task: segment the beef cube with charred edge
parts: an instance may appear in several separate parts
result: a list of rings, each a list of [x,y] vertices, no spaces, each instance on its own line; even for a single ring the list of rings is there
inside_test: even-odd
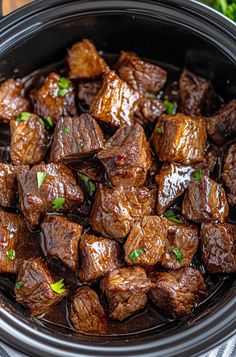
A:
[[[80,242],[80,251],[81,267],[79,276],[82,281],[93,281],[103,276],[107,273],[115,269],[123,266],[121,259],[121,252],[119,244],[117,242],[101,237],[97,237],[93,235],[89,235],[85,234],[82,238]]]
[[[185,217],[189,220],[201,223],[204,223],[214,221],[224,222],[228,219],[229,207],[226,198],[225,192],[222,186],[213,180],[206,176],[203,176],[203,178],[199,180],[192,183],[189,187],[185,195],[182,207],[182,212]]]
[[[164,113],[166,111],[166,107],[163,102],[159,99],[155,98],[144,98],[141,103],[140,108],[141,119],[145,120],[145,121],[153,123],[154,122],[158,119],[160,115]]]
[[[40,116],[45,117],[50,116],[54,121],[58,120],[61,116],[76,116],[77,112],[75,105],[75,97],[74,88],[71,82],[67,81],[63,81],[63,89],[60,85],[62,78],[59,74],[52,72],[48,76],[45,80],[41,88],[35,92],[32,96],[34,104],[34,112]]]
[[[81,225],[70,221],[65,217],[57,215],[48,215],[44,220],[41,226],[43,237],[42,243],[47,256],[54,260],[61,262],[67,267],[74,271],[78,270],[79,264],[79,258],[78,254],[79,244],[80,239],[83,228]]]
[[[202,224],[201,231],[201,244],[202,254],[204,265],[209,273],[236,273],[236,226],[232,224],[224,223],[226,224],[211,223]]]
[[[83,40],[74,44],[71,49],[68,50],[69,77],[72,79],[88,79],[100,76],[109,68],[103,58],[100,56],[92,42],[84,38]]]
[[[0,206],[8,208],[14,208],[16,207],[17,199],[16,188],[17,182],[16,175],[19,173],[24,172],[29,170],[29,166],[25,165],[15,166],[8,164],[0,163]]]
[[[228,201],[231,206],[236,206],[236,142],[229,147],[229,148],[225,156],[224,161],[222,177],[226,188],[227,195]]]
[[[146,188],[126,187],[120,186],[115,188],[105,187],[100,184],[96,191],[95,200],[90,216],[90,223],[94,231],[99,233],[106,237],[121,240],[123,240],[128,234],[134,221],[139,218],[151,214],[153,201],[150,191]]]
[[[202,114],[204,107],[204,105],[208,97],[212,96],[212,87],[210,81],[198,76],[191,72],[186,69],[184,69],[180,77],[179,84],[179,90],[180,104],[179,111],[187,115],[198,116]]]
[[[37,115],[31,114],[27,120],[21,121],[15,120],[11,120],[10,124],[11,134],[11,138],[10,153],[12,161],[14,165],[35,165],[39,163],[44,160],[49,144],[50,137],[48,131],[45,126],[44,122],[38,120],[40,119]]]
[[[82,82],[78,84],[78,98],[81,103],[89,109],[91,105],[94,98],[97,94],[101,88],[102,84],[102,82],[98,81],[94,81],[92,82]]]
[[[218,157],[216,150],[211,148],[212,149],[208,150],[203,161],[195,165],[195,168],[200,170],[201,174],[205,175],[210,177],[210,176],[214,171],[215,167],[217,163]]]
[[[78,117],[68,117],[60,118],[57,122],[56,127],[54,133],[53,141],[51,149],[50,162],[57,162],[64,161],[66,162],[75,161],[84,157],[95,154],[104,147],[104,136],[102,131],[95,119],[94,119],[88,114],[83,114]]]
[[[81,189],[77,184],[73,172],[63,164],[42,164],[33,167],[30,171],[18,174],[17,176],[19,188],[20,208],[26,219],[31,229],[35,229],[42,219],[45,213],[49,212],[66,212],[75,206],[83,202],[83,193]],[[43,176],[43,180],[39,180],[39,176]]]
[[[81,332],[93,334],[106,334],[108,331],[108,322],[105,313],[98,296],[96,292],[88,286],[82,286],[76,290],[71,299],[69,311],[69,317],[72,324],[76,331]]]
[[[22,286],[19,288],[16,284],[15,289],[16,301],[21,304],[30,309],[32,315],[36,317],[44,314],[48,312],[52,306],[62,299],[66,294],[66,289],[61,293],[57,293],[52,289],[51,285],[56,283],[55,279],[49,270],[44,259],[41,258],[25,260],[19,271],[17,281],[21,283]]]
[[[149,295],[152,300],[161,311],[165,311],[169,316],[173,316],[175,318],[179,318],[192,312],[199,302],[207,296],[207,288],[204,282],[204,280],[200,272],[196,269],[190,267],[186,267],[175,271],[156,273],[151,274],[150,277],[152,285]]]
[[[124,246],[125,256],[125,260],[128,265],[132,265],[151,266],[161,261],[164,252],[164,248],[167,237],[167,219],[156,216],[146,216],[136,221],[132,227]]]
[[[9,79],[2,83],[0,87],[0,120],[6,123],[10,122],[13,119],[22,112],[28,112],[30,108],[29,102],[22,94],[23,86],[19,80]]]
[[[222,106],[213,116],[206,118],[205,118],[207,122],[207,128],[208,134],[216,144],[221,145],[236,134],[236,99],[235,99],[233,100],[232,100],[226,104],[222,105]]]
[[[102,87],[98,93],[95,97],[92,103],[89,111],[92,116],[96,119],[106,123],[111,126],[118,127],[122,125],[133,125],[133,118],[134,114],[138,108],[139,104],[141,100],[141,96],[139,92],[135,91],[125,82],[118,77],[113,71],[110,71],[105,74]]]
[[[146,295],[150,288],[151,284],[150,280],[148,279],[144,270],[140,267],[131,267],[125,268],[117,269],[109,273],[105,276],[101,282],[101,289],[105,294],[107,298],[109,306],[110,317],[117,320],[122,321],[134,313],[144,308],[148,300]]]
[[[156,153],[160,160],[166,162],[177,162],[186,165],[196,163],[204,160],[204,154],[207,138],[205,121],[200,118],[195,118],[179,113],[175,115],[167,115],[163,114],[159,119],[152,135],[152,142]]]
[[[193,257],[197,251],[199,242],[198,231],[198,227],[194,225],[184,224],[180,224],[169,221],[167,228],[168,232],[162,260],[162,265],[167,269],[177,269],[189,266],[192,262]]]
[[[101,161],[105,168],[109,179],[113,185],[143,186],[146,179],[147,172],[151,165],[151,155],[148,143],[142,126],[137,123],[131,127],[127,126],[121,127],[107,142],[104,150],[100,151],[97,157]]]

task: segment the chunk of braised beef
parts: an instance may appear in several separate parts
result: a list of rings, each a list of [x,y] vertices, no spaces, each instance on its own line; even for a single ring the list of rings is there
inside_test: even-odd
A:
[[[204,120],[200,118],[190,117],[180,113],[173,115],[167,115],[163,114],[159,119],[153,132],[151,140],[157,155],[161,161],[168,162],[176,162],[185,165],[196,163],[204,160],[204,153],[206,145],[207,136],[206,131],[206,125]]]
[[[201,274],[196,268],[187,267],[174,271],[154,273],[150,276],[152,287],[149,295],[160,311],[165,312],[170,316],[177,318],[182,317],[192,312],[200,301],[208,295],[206,286],[203,278]]]
[[[29,101],[22,95],[23,89],[23,84],[18,80],[10,79],[3,82],[0,87],[0,120],[8,124],[12,119],[14,119],[22,112],[28,112],[30,108]]]
[[[14,165],[34,165],[38,164],[44,160],[49,145],[50,137],[48,132],[43,121],[40,121],[40,119],[37,115],[31,114],[27,120],[21,121],[15,120],[11,120],[10,124],[11,134],[11,140],[10,151],[11,159]]]
[[[228,203],[232,206],[236,206],[236,142],[229,147],[225,156],[224,161],[222,176],[226,188]]]
[[[219,184],[205,175],[203,178],[192,183],[190,185],[185,195],[182,207],[182,212],[185,217],[189,220],[201,223],[209,222],[214,221],[224,222],[228,219],[229,207],[227,201],[225,192],[221,184]]]
[[[64,116],[76,116],[77,112],[75,104],[75,95],[74,88],[71,82],[67,80],[63,81],[62,85],[60,86],[63,77],[56,73],[52,72],[48,76],[45,80],[42,86],[37,91],[32,94],[32,97],[34,105],[34,112],[38,115],[45,118],[49,116],[55,121]]]
[[[156,98],[143,98],[143,99],[140,106],[140,112],[142,119],[143,119],[148,122],[154,123],[159,117],[162,114],[166,111],[166,107],[162,101],[160,99]]]
[[[102,306],[99,298],[96,292],[88,286],[82,286],[76,290],[71,299],[69,310],[69,317],[72,324],[76,331],[88,333],[93,334],[106,334],[108,331],[108,322],[104,310]]]
[[[133,126],[124,126],[117,130],[115,134],[106,142],[105,149],[99,152],[97,157],[105,167],[108,178],[114,186],[124,185],[131,186],[143,186],[147,176],[147,172],[151,165],[151,155],[148,143],[142,126],[137,123]]]
[[[119,127],[122,125],[133,125],[133,118],[134,114],[138,108],[140,102],[142,97],[139,92],[135,91],[125,82],[116,75],[114,71],[108,71],[104,76],[103,84],[101,89],[95,97],[92,103],[89,111],[92,116],[99,121],[104,122],[114,127]]]
[[[19,271],[17,281],[21,283],[21,287],[20,288],[16,285],[15,289],[16,301],[21,304],[30,309],[32,315],[36,317],[43,315],[49,311],[52,306],[65,297],[66,293],[66,288],[62,293],[58,293],[53,290],[51,285],[56,283],[55,279],[49,270],[47,266],[45,261],[41,258],[31,259],[24,261]]]
[[[209,273],[236,273],[236,226],[232,224],[224,223],[225,224],[213,223],[206,223],[202,224],[201,231],[201,244],[202,254],[204,265]]]
[[[76,180],[72,171],[63,164],[43,164],[32,167],[28,172],[21,173],[17,175],[19,188],[20,208],[28,223],[31,229],[35,229],[42,219],[45,213],[56,212],[66,212],[83,202],[83,193],[81,189],[77,184]]]
[[[78,84],[78,98],[82,105],[88,109],[89,109],[91,105],[93,100],[101,88],[102,84],[102,82],[98,81],[94,81],[92,82],[82,82]]]
[[[104,59],[100,56],[92,42],[87,39],[83,39],[83,40],[74,44],[71,49],[68,50],[68,55],[69,75],[71,79],[88,79],[101,76],[108,68],[108,67]]]
[[[80,272],[79,276],[82,281],[94,281],[103,276],[107,273],[115,269],[123,266],[121,259],[121,252],[120,247],[118,243],[109,239],[92,235],[85,234],[82,238],[80,244],[80,253],[81,265]]]
[[[152,266],[161,261],[164,252],[164,248],[167,237],[167,219],[156,216],[146,216],[136,221],[133,225],[124,246],[125,256],[125,260],[128,265]]]
[[[101,282],[101,289],[105,294],[107,298],[109,306],[110,317],[117,320],[122,321],[134,313],[144,308],[147,302],[147,295],[146,295],[150,288],[151,284],[144,270],[140,267],[130,267],[128,268],[123,268],[114,270],[106,275]]]
[[[88,161],[82,161],[77,164],[75,168],[79,175],[82,173],[84,175],[90,178],[90,179],[98,182],[102,182],[104,180],[105,174],[105,170],[103,166],[100,162],[99,160],[95,159],[94,160]]]
[[[214,171],[218,160],[218,155],[215,149],[213,147],[206,152],[204,160],[201,162],[196,164],[195,167],[196,168],[200,170],[201,174],[205,175],[210,177]]]
[[[71,162],[76,161],[84,157],[93,155],[104,147],[104,136],[102,131],[95,119],[88,114],[83,114],[78,117],[63,117],[58,120],[55,128],[51,150],[50,161],[53,162]]]
[[[139,58],[137,54],[133,52],[125,51],[121,51],[119,57],[117,61],[113,66],[114,70],[118,71],[122,66],[127,65],[130,61],[130,60],[134,59],[138,59]]]
[[[67,267],[73,271],[78,270],[79,264],[79,243],[83,227],[79,224],[71,221],[65,217],[57,215],[48,215],[44,220],[41,226],[43,237],[42,244],[47,257],[65,265]]]

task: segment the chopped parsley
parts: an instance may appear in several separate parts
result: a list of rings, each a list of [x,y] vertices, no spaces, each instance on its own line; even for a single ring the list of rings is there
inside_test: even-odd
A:
[[[164,215],[163,216],[169,220],[177,223],[183,223],[183,221],[182,220],[177,218],[175,214],[174,210],[170,210],[172,209],[168,210],[164,213]]]
[[[167,99],[163,101],[164,105],[165,103],[166,109],[167,114],[171,115],[175,114],[175,104]]]
[[[58,294],[62,294],[67,290],[64,287],[64,279],[59,280],[58,282],[51,284],[50,285],[51,289]]]
[[[110,182],[109,181],[105,183],[106,187],[112,189],[114,188],[114,185]]]
[[[31,114],[30,112],[21,112],[21,113],[17,115],[16,120],[20,122],[24,121],[23,122],[28,120],[30,118]]]
[[[175,248],[172,249],[172,252],[175,254],[177,261],[181,262],[184,258],[183,254],[182,253],[179,249],[175,247]]]
[[[21,289],[24,285],[25,284],[21,281],[17,281],[19,282],[16,282],[15,287],[17,289]]]
[[[54,124],[52,118],[50,116],[46,116],[48,117],[44,118],[45,124],[47,128],[49,128],[53,127]]]
[[[37,172],[37,177],[38,189],[41,187],[47,175],[47,173],[45,172]]]
[[[163,134],[164,133],[164,129],[161,127],[157,127],[156,130],[158,134]]]
[[[61,77],[58,83],[59,88],[60,88],[57,93],[59,97],[60,96],[65,96],[67,93],[70,85],[70,81],[67,79],[63,77]]]
[[[199,181],[203,178],[201,177],[203,177],[200,169],[197,169],[194,173],[192,178],[192,182]]]
[[[68,127],[64,127],[64,130],[63,128],[64,133],[69,133],[70,132],[70,128]]]
[[[78,150],[81,151],[84,146],[83,143],[78,143],[77,146]]]
[[[62,198],[58,198],[54,199],[53,203],[52,204],[52,209],[56,211],[59,211],[62,207],[64,204],[66,200],[64,197],[60,197]]]
[[[16,258],[15,257],[16,254],[14,249],[10,249],[10,250],[6,252],[6,254],[9,260],[12,261]]]
[[[130,253],[129,257],[132,261],[136,261],[138,257],[144,253],[145,252],[141,249],[138,249],[134,250],[134,251]]]
[[[68,90],[66,89],[60,89],[60,91],[59,89],[57,93],[58,95],[59,96],[65,96],[67,94]]]
[[[39,122],[41,125],[45,125],[45,124],[44,120],[40,117],[39,118]]]
[[[86,187],[90,194],[91,195],[95,192],[96,188],[96,184],[87,176],[81,173],[80,172],[79,177],[84,183],[85,183]]]

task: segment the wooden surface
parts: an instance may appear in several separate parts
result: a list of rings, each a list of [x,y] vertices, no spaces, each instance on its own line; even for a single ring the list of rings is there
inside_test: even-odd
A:
[[[3,14],[5,15],[18,8],[30,2],[32,0],[2,0],[3,8]]]

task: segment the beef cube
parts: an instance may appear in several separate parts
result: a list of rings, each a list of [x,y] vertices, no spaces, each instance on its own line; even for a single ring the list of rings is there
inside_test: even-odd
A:
[[[167,71],[153,64],[143,61],[139,58],[131,57],[129,61],[123,63],[123,65],[118,69],[118,73],[119,77],[129,84],[133,89],[142,93],[150,93],[157,94],[164,86],[167,80]]]
[[[155,179],[158,186],[157,205],[157,213],[160,215],[164,213],[166,209],[170,207],[176,200],[179,197],[185,192],[191,182],[192,175],[194,171],[193,166],[183,166],[179,164],[173,163],[168,164],[164,164],[161,169],[159,173],[156,175]]]
[[[78,117],[68,117],[60,118],[57,123],[54,133],[53,141],[51,149],[50,162],[58,162],[63,161],[67,162],[76,161],[86,156],[93,155],[104,147],[104,136],[102,131],[95,119],[94,119],[88,114],[83,114]]]
[[[167,223],[165,218],[161,218],[157,216],[146,216],[136,221],[132,227],[124,246],[125,256],[125,260],[128,265],[132,265],[151,266],[161,261],[164,252],[164,248],[167,237]]]
[[[203,161],[199,163],[198,163],[194,166],[201,171],[200,172],[204,175],[209,176],[213,173],[218,160],[218,156],[216,150],[214,149],[210,149],[205,155],[205,157]]]
[[[204,282],[204,280],[200,272],[196,269],[189,267],[183,268],[176,271],[163,272],[159,273],[154,273],[151,278],[152,283],[152,287],[150,291],[150,296],[153,301],[161,311],[165,311],[169,315],[175,318],[179,318],[192,312],[198,303],[207,296],[207,288]]]
[[[113,71],[110,71],[105,74],[103,83],[102,87],[98,93],[95,97],[91,105],[90,110],[90,114],[96,119],[115,127],[118,127],[122,125],[133,125],[133,116],[137,109],[141,100],[141,96],[138,92],[133,90],[129,85],[118,77]]]
[[[236,142],[229,147],[229,148],[224,159],[223,171],[222,176],[226,189],[228,201],[231,206],[236,206]]]
[[[78,97],[79,99],[86,108],[89,109],[91,105],[94,98],[97,94],[101,88],[102,84],[102,82],[98,81],[95,81],[91,82],[82,82],[78,84]]]
[[[198,116],[202,114],[206,100],[211,95],[212,91],[211,83],[205,79],[194,74],[186,69],[184,69],[180,77],[179,84],[180,112],[181,112],[187,115]]]
[[[87,286],[83,286],[77,289],[73,295],[72,300],[70,305],[69,314],[70,320],[72,324],[76,331],[80,332],[84,332],[92,334],[106,334],[108,331],[108,322],[103,308],[101,304],[98,296],[96,292]]]
[[[117,62],[113,65],[114,70],[119,71],[120,68],[126,65],[133,59],[139,59],[138,55],[137,54],[133,52],[121,51],[120,55]]]
[[[49,270],[44,260],[40,258],[35,259],[30,259],[25,261],[22,265],[19,271],[18,278],[18,282],[20,282],[21,286],[20,288],[16,285],[15,289],[16,301],[21,304],[30,309],[32,315],[36,317],[43,315],[49,311],[52,306],[63,298],[66,294],[66,289],[60,289],[60,293],[53,290],[54,285],[51,285],[56,283],[55,279]]]
[[[185,217],[189,220],[201,223],[209,222],[214,221],[224,222],[228,219],[229,207],[226,198],[225,192],[222,186],[213,180],[206,176],[203,176],[203,178],[192,183],[190,185],[185,195],[182,207],[182,212]]]
[[[72,83],[67,80],[56,73],[52,72],[48,76],[45,80],[41,88],[33,94],[34,110],[37,115],[44,117],[50,116],[54,121],[58,120],[62,116],[75,116],[77,112],[75,105],[75,96],[74,89]]]
[[[96,191],[95,200],[90,216],[90,223],[94,231],[96,231],[106,237],[121,240],[127,236],[134,221],[139,218],[151,214],[152,206],[152,198],[149,190],[146,188],[126,187],[120,186],[116,188],[105,187],[100,184]]]
[[[179,113],[175,115],[162,115],[157,123],[152,136],[152,142],[156,153],[160,160],[166,162],[177,162],[186,165],[202,161],[204,160],[204,153],[207,138],[205,121],[200,118],[195,118]]]
[[[0,206],[8,208],[15,208],[17,203],[16,186],[17,182],[16,177],[17,174],[29,170],[29,166],[14,166],[10,164],[8,164],[0,163]]]
[[[83,193],[81,189],[77,184],[72,171],[63,164],[42,164],[33,167],[30,171],[18,174],[17,176],[19,188],[20,203],[20,207],[31,229],[35,229],[42,219],[44,214],[48,212],[66,212],[73,207],[83,202]]]
[[[0,87],[0,120],[6,123],[10,122],[13,119],[22,112],[28,112],[30,106],[28,100],[22,96],[23,86],[19,80],[9,79],[2,83]]]
[[[124,266],[120,258],[121,256],[120,246],[117,242],[101,237],[97,237],[93,235],[87,235],[87,234],[82,237],[80,244],[80,252],[81,262],[80,279],[83,281],[93,281],[103,276],[107,273],[115,269]]]
[[[79,258],[78,254],[79,244],[80,239],[83,228],[81,225],[70,221],[65,217],[57,215],[48,215],[44,220],[41,226],[42,231],[43,235],[43,249],[47,256],[54,260],[63,263],[67,267],[74,271],[78,270],[78,266]]]
[[[48,131],[45,126],[44,122],[39,120],[40,118],[36,115],[29,113],[28,119],[23,121],[12,120],[10,124],[11,134],[11,142],[10,151],[11,159],[14,165],[35,165],[39,163],[44,160],[49,144],[50,137]]]
[[[140,267],[130,267],[128,268],[123,268],[114,270],[106,275],[101,282],[101,290],[105,293],[108,300],[109,306],[110,317],[117,320],[122,321],[134,313],[144,308],[147,302],[147,297],[146,293],[149,291],[151,284],[150,280],[148,279],[144,270]]]
[[[221,145],[236,134],[236,99],[235,99],[233,100],[232,100],[228,103],[223,105],[213,116],[207,118],[207,129],[208,133],[212,139],[216,144]]]
[[[74,44],[70,50],[69,48],[68,55],[69,75],[71,79],[88,79],[100,76],[105,72],[108,67],[104,59],[100,56],[95,47],[89,40],[83,38],[83,40]]]
[[[177,269],[189,266],[192,262],[193,257],[197,251],[198,247],[199,240],[198,235],[198,227],[194,225],[184,224],[180,224],[172,222],[168,222],[168,232],[162,260],[162,265],[167,269]]]
[[[166,111],[166,107],[162,101],[160,99],[156,98],[144,98],[142,101],[140,108],[140,113],[143,119],[147,121],[148,122],[154,123],[159,117],[162,114]]]
[[[209,273],[236,273],[236,226],[232,224],[224,223],[226,224],[212,223],[206,223],[202,224],[201,231],[201,243],[202,255],[205,267]]]
[[[148,143],[142,126],[137,123],[133,127],[126,126],[122,127],[116,131],[116,132],[107,142],[104,149],[97,156],[104,166],[109,179],[113,185],[142,186],[146,180],[147,172],[151,165],[151,155]]]

